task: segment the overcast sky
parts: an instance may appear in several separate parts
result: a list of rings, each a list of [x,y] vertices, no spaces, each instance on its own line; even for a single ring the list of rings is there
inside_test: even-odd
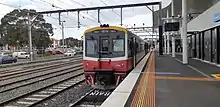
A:
[[[6,14],[16,8],[22,8],[35,9],[38,11],[46,11],[50,10],[67,9],[77,8],[88,7],[98,6],[113,5],[121,4],[138,3],[149,2],[162,1],[160,0],[0,0],[0,18],[1,18]],[[84,30],[90,27],[99,25],[97,22],[97,11],[90,11],[86,12],[81,12],[80,15],[80,22],[82,25],[80,29],[77,28],[77,18],[76,13],[71,12],[67,13],[62,13],[61,19],[66,21],[65,22],[64,24],[65,28],[65,38],[68,37],[80,38],[82,35]],[[152,26],[152,14],[150,10],[145,7],[136,7],[134,8],[127,8],[123,9],[123,22],[124,26],[132,27],[135,23],[136,25],[137,26],[142,26],[143,23],[145,23],[145,26]],[[120,23],[120,9],[113,9],[115,10],[109,9],[111,10],[101,10],[100,19],[101,19],[101,23],[106,23],[112,25],[119,25]],[[52,24],[54,29],[54,34],[55,32],[54,38],[58,39],[62,38],[61,34],[61,30],[59,25],[58,22],[58,14],[49,14],[44,16],[46,20],[46,21]],[[170,0],[162,0],[163,6],[167,6],[170,2]],[[153,8],[158,8],[157,6]]]

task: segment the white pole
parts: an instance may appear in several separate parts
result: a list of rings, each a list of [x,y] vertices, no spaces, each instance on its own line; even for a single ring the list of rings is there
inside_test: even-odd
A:
[[[175,57],[175,37],[172,37],[172,57]]]
[[[164,38],[164,54],[167,54],[167,38],[165,33]]]
[[[30,61],[33,61],[33,57],[32,44],[32,37],[31,33],[32,35],[31,30],[31,20],[29,12],[27,13],[28,17],[28,31],[29,41],[29,45],[30,57]]]
[[[183,64],[187,64],[188,62],[188,56],[187,52],[188,54],[187,49],[187,0],[182,0],[182,18],[183,16],[182,23],[182,43],[183,47],[182,45],[183,49],[183,54],[182,52],[183,58]]]
[[[169,56],[170,52],[170,41],[169,43],[170,39],[170,33],[167,33],[167,41],[166,39],[167,47],[167,53]],[[167,18],[169,18],[169,11],[167,9]],[[169,22],[168,20],[167,22]]]
[[[175,34],[173,34],[172,41],[172,57],[175,57]],[[174,11],[174,0],[172,0],[172,7],[171,8],[172,12],[172,16],[175,16]],[[172,21],[174,21],[173,19]]]

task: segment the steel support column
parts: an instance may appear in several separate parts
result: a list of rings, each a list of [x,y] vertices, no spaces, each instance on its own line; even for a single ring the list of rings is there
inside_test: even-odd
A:
[[[165,33],[164,38],[164,54],[167,54],[167,37]]]
[[[100,9],[98,9],[98,23],[100,23]]]
[[[182,22],[182,44],[183,50],[182,57],[183,55],[182,59],[183,57],[182,61],[184,61],[181,63],[186,64],[188,64],[188,54],[187,50],[188,52],[187,47],[187,0],[182,0],[182,19],[183,17]]]
[[[120,18],[121,22],[120,26],[121,25],[122,27],[123,24],[122,23],[123,19],[122,12],[123,11],[121,6],[120,14],[121,18],[120,16],[121,20]]]
[[[216,32],[217,36],[217,41],[216,39],[217,43],[217,63],[220,64],[220,28],[218,26],[217,30],[217,34]]]
[[[177,56],[175,54],[175,37],[172,37],[172,57],[173,57]],[[173,36],[174,36],[174,35],[173,34]]]
[[[175,34],[172,34],[172,57],[175,57]],[[176,16],[174,14],[174,0],[172,0],[172,4],[171,8],[172,16]],[[172,22],[174,21],[173,19]]]
[[[80,17],[79,19],[80,15],[80,11],[77,11],[77,16],[78,28],[80,28]]]
[[[159,24],[159,55],[163,55],[163,45],[162,47],[163,42],[163,38],[162,35],[163,37],[163,32],[162,19],[162,5],[160,1],[159,8],[159,16],[158,20]]]
[[[168,32],[166,36],[167,36],[167,53],[169,56],[170,52],[170,32]],[[169,11],[167,9],[167,18],[169,18]],[[167,24],[168,23],[171,21],[167,20]]]

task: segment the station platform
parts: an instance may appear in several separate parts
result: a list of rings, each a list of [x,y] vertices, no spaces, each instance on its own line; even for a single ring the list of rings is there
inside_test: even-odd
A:
[[[147,56],[143,61],[147,62],[143,70],[141,68],[137,69],[128,75],[135,75],[139,77],[136,79],[129,76],[121,83],[109,97],[100,107],[219,107],[220,105],[219,101],[220,97],[220,67],[215,65],[206,63],[202,61],[195,59],[189,59],[189,64],[185,65],[181,63],[181,55],[176,56],[176,58],[173,58],[169,55],[158,56],[156,52],[153,52]],[[132,86],[132,80],[136,83]]]

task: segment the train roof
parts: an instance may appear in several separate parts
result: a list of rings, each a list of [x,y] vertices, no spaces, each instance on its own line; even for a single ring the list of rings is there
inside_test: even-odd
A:
[[[84,34],[92,31],[106,29],[112,29],[122,31],[126,33],[129,31],[125,28],[117,26],[101,27],[99,26],[95,27],[94,27],[87,29],[84,33]]]
[[[141,38],[127,29],[123,27],[119,26],[114,26],[104,27],[96,26],[98,27],[87,28],[89,29],[85,30],[84,35],[85,37],[85,34],[96,30],[111,29],[112,29],[125,32],[126,34],[130,33],[134,35],[140,39],[141,39]]]

